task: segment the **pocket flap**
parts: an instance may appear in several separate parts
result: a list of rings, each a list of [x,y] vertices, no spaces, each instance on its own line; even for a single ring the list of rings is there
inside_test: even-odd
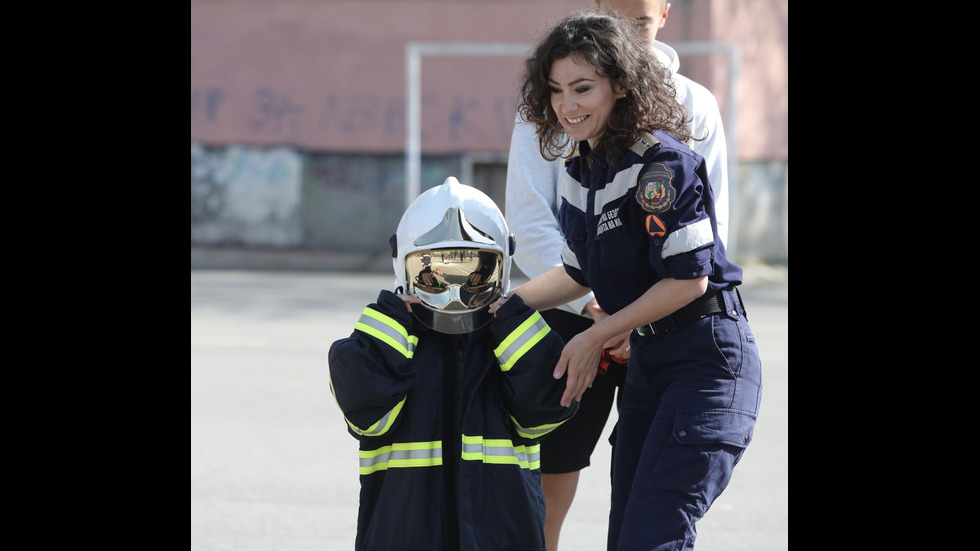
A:
[[[753,414],[739,410],[719,408],[704,410],[680,410],[675,421],[673,434],[675,439],[683,444],[723,443],[745,448],[752,440],[756,418]]]

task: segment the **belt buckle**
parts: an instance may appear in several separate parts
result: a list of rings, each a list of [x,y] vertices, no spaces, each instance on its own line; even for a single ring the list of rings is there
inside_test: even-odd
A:
[[[647,324],[642,326],[635,328],[636,333],[641,336],[648,336],[656,334],[653,324]]]

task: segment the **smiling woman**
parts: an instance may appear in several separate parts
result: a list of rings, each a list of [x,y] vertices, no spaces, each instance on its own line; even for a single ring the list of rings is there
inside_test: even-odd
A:
[[[552,375],[568,380],[561,404],[579,403],[592,390],[603,351],[618,348],[628,338],[628,359],[612,453],[612,485],[607,549],[693,549],[697,523],[726,488],[753,435],[761,398],[761,360],[738,288],[743,279],[742,268],[730,261],[719,229],[716,203],[705,158],[690,148],[692,133],[668,70],[650,54],[650,44],[634,22],[612,13],[581,11],[564,18],[537,43],[526,61],[519,114],[534,127],[543,157],[565,161],[557,186],[561,198],[557,208],[562,264],[532,278],[492,304],[490,313],[501,311],[516,297],[537,311],[555,308],[592,293],[603,315],[567,340]]]
[[[685,143],[692,133],[685,123],[687,112],[676,100],[676,90],[671,82],[669,70],[649,54],[648,36],[634,24],[615,16],[580,10],[564,20],[539,42],[525,62],[519,109],[520,118],[537,126],[542,157],[553,160],[566,153],[570,144],[588,139],[593,147],[603,142],[608,153],[629,148],[644,131],[666,130]],[[601,44],[617,43],[616,52],[604,51]],[[592,114],[596,120],[579,127]]]

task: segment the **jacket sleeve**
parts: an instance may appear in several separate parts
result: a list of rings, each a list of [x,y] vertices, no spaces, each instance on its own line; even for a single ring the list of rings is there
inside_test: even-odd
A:
[[[709,209],[711,205],[709,188],[704,163],[697,158],[671,148],[664,148],[657,152],[640,173],[637,185],[642,186],[652,178],[664,178],[665,185],[675,190],[666,209],[653,216],[662,231],[663,239],[649,239],[648,260],[653,270],[664,277],[679,279],[691,279],[711,275],[714,265],[715,241]],[[634,214],[629,223],[645,232],[648,225],[645,207],[633,210]],[[635,195],[633,201],[641,202],[639,196]]]
[[[491,325],[495,356],[503,375],[503,398],[518,433],[525,438],[538,439],[549,433],[577,412],[578,402],[567,408],[559,403],[566,386],[566,378],[555,380],[552,375],[564,345],[560,336],[551,329],[538,312],[527,307],[518,295],[513,295],[498,311]]]
[[[349,431],[357,440],[367,440],[385,435],[398,424],[408,391],[417,381],[417,372],[412,363],[417,337],[412,334],[412,318],[403,301],[391,291],[383,290],[377,301],[365,307],[350,337],[336,341],[331,345],[328,356],[330,388],[347,422]]]

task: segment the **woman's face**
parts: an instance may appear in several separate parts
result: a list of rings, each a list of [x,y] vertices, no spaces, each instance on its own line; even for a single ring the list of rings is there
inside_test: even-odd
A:
[[[580,56],[574,54],[553,62],[549,76],[549,83],[551,87],[551,105],[568,136],[575,141],[587,140],[592,147],[607,127],[611,112],[621,92],[608,78],[599,76],[591,65],[584,61]]]

